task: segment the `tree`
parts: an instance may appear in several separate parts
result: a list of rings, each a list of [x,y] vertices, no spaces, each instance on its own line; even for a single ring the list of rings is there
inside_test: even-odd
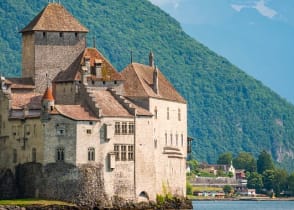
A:
[[[263,179],[262,178],[263,182],[263,185],[266,190],[268,190],[268,191],[273,189],[274,187],[274,183],[276,179],[275,175],[276,175],[274,170],[265,170],[262,175]]]
[[[262,175],[257,173],[258,172],[254,172],[250,173],[250,174],[247,179],[247,188],[252,189],[256,189],[257,192],[261,192],[263,186]]]
[[[223,188],[224,193],[227,195],[229,195],[234,192],[234,191],[233,187],[229,185],[225,185]]]
[[[258,157],[257,164],[257,172],[261,174],[263,174],[264,171],[269,170],[274,170],[274,166],[271,156],[264,150],[263,150]]]
[[[276,195],[280,195],[279,194],[287,189],[287,183],[288,173],[283,169],[276,169],[275,172],[275,177],[273,185],[273,188]]]
[[[217,161],[217,165],[218,164],[228,165],[231,164],[232,158],[233,158],[232,153],[228,152],[221,154],[218,159]]]
[[[188,164],[192,173],[196,174],[198,171],[197,172],[198,168],[198,161],[194,159],[191,160],[190,161],[189,159]]]
[[[255,172],[256,170],[256,161],[254,157],[249,153],[244,152],[240,152],[238,156],[233,160],[233,164],[236,169],[245,169],[247,171],[251,172]]]
[[[287,182],[287,186],[288,184],[287,188],[291,195],[293,196],[294,194],[294,173],[293,173],[288,177]]]

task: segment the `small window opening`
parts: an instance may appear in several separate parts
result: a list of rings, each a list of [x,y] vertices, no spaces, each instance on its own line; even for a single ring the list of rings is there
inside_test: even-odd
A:
[[[103,85],[107,84],[105,83],[107,82],[103,81]]]
[[[117,81],[115,79],[114,84],[117,84]]]
[[[43,32],[43,37],[46,37],[46,32]]]
[[[76,31],[75,33],[75,37],[77,38],[78,37],[78,33]]]
[[[91,129],[87,129],[86,132],[87,134],[91,134],[92,129],[91,131]]]
[[[63,37],[64,33],[63,35],[63,32],[60,32],[59,35],[61,37]]]

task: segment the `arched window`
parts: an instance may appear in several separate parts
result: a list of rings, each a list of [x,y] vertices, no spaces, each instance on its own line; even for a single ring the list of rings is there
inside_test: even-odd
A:
[[[155,119],[159,118],[158,117],[158,111],[156,106],[155,105],[154,114]]]
[[[32,148],[32,162],[36,162],[36,148]]]
[[[88,149],[88,161],[95,161],[95,148],[91,148],[93,147],[89,148]]]
[[[170,118],[169,107],[167,107],[167,120],[171,119]]]
[[[178,121],[181,121],[181,111],[182,110],[178,109]]]
[[[57,158],[56,156],[57,161],[64,161],[64,156],[65,158],[64,153],[64,148],[60,147],[61,148],[57,148]]]

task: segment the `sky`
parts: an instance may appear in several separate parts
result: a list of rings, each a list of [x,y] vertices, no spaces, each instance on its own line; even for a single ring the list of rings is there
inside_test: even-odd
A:
[[[250,75],[257,79],[294,105],[294,102],[294,20],[294,0],[149,0],[154,4],[158,6],[180,22],[185,32],[217,53],[224,57]]]

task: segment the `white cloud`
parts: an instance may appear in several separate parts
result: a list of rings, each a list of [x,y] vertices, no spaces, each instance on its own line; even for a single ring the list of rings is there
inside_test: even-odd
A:
[[[261,0],[258,2],[256,2],[256,4],[254,8],[262,15],[269,18],[272,18],[277,15],[277,12],[273,9],[270,8],[265,5],[265,0]]]
[[[156,5],[160,6],[164,6],[168,5],[166,6],[171,6],[175,9],[177,9],[179,6],[179,4],[181,0],[148,0],[151,2]]]
[[[252,3],[246,4],[231,4],[231,7],[238,12],[246,8],[252,9],[256,9],[260,14],[268,18],[272,18],[276,16],[279,13],[273,9],[267,6],[266,5],[266,1],[264,0],[259,0]]]

